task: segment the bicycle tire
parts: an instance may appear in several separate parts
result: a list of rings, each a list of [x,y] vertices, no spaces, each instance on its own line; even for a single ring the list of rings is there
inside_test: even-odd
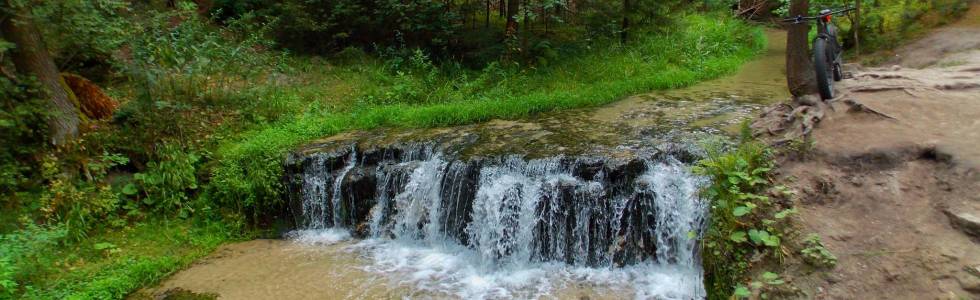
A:
[[[813,60],[816,76],[816,80],[819,94],[823,100],[828,100],[834,98],[834,93],[832,84],[833,80],[833,71],[827,50],[827,41],[823,38],[816,38],[813,43]]]
[[[835,63],[834,65],[833,80],[836,81],[841,81],[843,78],[843,72],[842,67],[840,63]]]

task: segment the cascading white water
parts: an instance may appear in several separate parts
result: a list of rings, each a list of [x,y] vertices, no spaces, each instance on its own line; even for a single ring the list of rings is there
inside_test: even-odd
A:
[[[327,193],[328,186],[331,181],[331,173],[327,169],[325,156],[319,155],[315,155],[311,157],[312,162],[309,167],[304,170],[302,189],[302,201],[301,212],[307,229],[326,229],[334,224],[326,222],[332,220]]]
[[[391,276],[417,289],[464,298],[540,298],[570,285],[588,284],[596,288],[629,289],[636,298],[673,299],[704,298],[702,271],[696,255],[696,237],[700,236],[706,212],[705,204],[696,196],[703,179],[691,174],[684,164],[672,158],[645,163],[642,173],[614,178],[603,169],[584,177],[576,173],[574,161],[560,157],[528,161],[515,157],[471,163],[452,160],[437,152],[422,148],[403,153],[398,161],[380,164],[374,169],[375,195],[365,220],[345,220],[354,217],[353,209],[345,216],[339,216],[338,199],[343,198],[341,184],[357,163],[357,156],[352,149],[343,168],[332,172],[324,167],[324,160],[313,155],[310,165],[304,169],[302,184],[302,218],[307,229],[327,229],[333,224],[366,224],[367,238],[353,245],[375,261],[367,269]],[[323,235],[304,238],[319,231],[298,231],[297,239],[302,241],[321,240]],[[326,215],[325,203],[332,203],[331,215]],[[329,238],[335,237],[337,228],[331,228]]]

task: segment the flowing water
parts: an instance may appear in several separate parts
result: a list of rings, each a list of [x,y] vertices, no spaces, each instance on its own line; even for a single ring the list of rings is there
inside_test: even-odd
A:
[[[230,299],[375,299],[379,298],[468,299],[554,298],[565,299],[697,299],[706,297],[697,241],[706,224],[706,203],[696,194],[705,181],[689,171],[697,150],[639,150],[664,141],[657,139],[664,130],[718,132],[746,117],[762,105],[785,97],[782,87],[783,34],[769,31],[770,53],[744,66],[737,75],[674,91],[632,97],[605,107],[515,123],[491,122],[478,132],[483,146],[504,145],[474,156],[433,144],[371,147],[348,146],[333,150],[298,151],[287,163],[286,185],[289,191],[290,212],[297,228],[281,240],[259,240],[226,246],[209,258],[167,280],[157,290],[181,289],[217,294]],[[611,141],[610,147],[586,156],[564,156],[560,153],[581,149]],[[509,154],[543,147],[535,159]],[[604,136],[627,137],[637,145],[621,146]],[[441,130],[451,136],[469,136],[463,131]]]
[[[389,278],[421,295],[484,299],[556,297],[572,289],[604,290],[619,296],[642,298],[687,299],[704,297],[695,240],[703,228],[706,209],[696,192],[704,180],[691,174],[685,164],[670,156],[635,162],[635,174],[625,173],[622,168],[599,166],[593,159],[556,157],[528,161],[516,156],[480,161],[457,161],[429,147],[416,147],[403,152],[399,157],[374,164],[359,160],[356,149],[345,155],[344,166],[331,172],[331,159],[316,154],[303,163],[305,170],[297,181],[300,222],[304,228],[290,234],[290,239],[302,244],[318,246],[332,245],[339,250],[359,254],[365,265],[346,267]],[[359,184],[348,178],[351,172],[374,172],[374,178],[359,179],[375,183],[372,200],[352,199]],[[364,239],[348,241],[353,234],[365,233]],[[358,211],[366,211],[362,221]]]

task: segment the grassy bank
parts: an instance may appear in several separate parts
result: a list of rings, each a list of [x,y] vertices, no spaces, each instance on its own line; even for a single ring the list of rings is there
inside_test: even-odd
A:
[[[440,127],[483,121],[495,118],[512,119],[548,111],[602,105],[632,94],[653,90],[682,87],[732,72],[766,45],[761,30],[730,18],[719,16],[690,15],[682,18],[678,25],[663,33],[648,35],[625,47],[611,43],[598,46],[588,54],[572,57],[550,66],[514,72],[494,64],[483,71],[450,75],[433,71],[424,58],[413,59],[414,65],[409,71],[396,73],[392,80],[395,84],[380,84],[390,88],[380,93],[371,90],[360,96],[355,104],[342,111],[312,111],[249,131],[225,142],[216,151],[217,162],[209,189],[221,203],[234,203],[253,212],[275,205],[280,199],[281,161],[287,151],[311,140],[355,129],[369,129],[384,126],[409,127]]]
[[[152,284],[216,248],[219,244],[256,233],[238,225],[252,216],[273,212],[281,197],[282,160],[288,151],[313,140],[350,130],[384,127],[439,127],[478,122],[496,118],[513,119],[544,112],[602,105],[635,93],[686,86],[732,72],[766,45],[760,29],[724,15],[675,14],[669,26],[635,31],[625,47],[615,39],[581,40],[554,38],[550,47],[539,41],[533,51],[524,51],[519,59],[500,58],[474,69],[447,59],[434,61],[424,51],[406,48],[368,53],[352,48],[324,57],[292,55],[268,41],[260,22],[227,23],[220,27],[198,17],[194,10],[167,11],[136,18],[125,32],[126,56],[106,79],[106,92],[122,103],[111,119],[85,123],[79,139],[56,148],[39,143],[16,145],[16,163],[2,165],[22,176],[16,182],[6,183],[0,216],[0,298],[57,299],[119,299],[144,286]],[[44,140],[43,130],[16,125],[24,140]],[[22,98],[37,100],[44,96],[23,84]],[[43,101],[22,101],[20,105],[43,112]],[[2,121],[26,124],[27,118],[3,115]]]
[[[66,243],[64,227],[45,227],[31,226],[26,230],[0,236],[4,244],[0,249],[3,253],[4,270],[13,270],[17,277],[0,277],[0,283],[5,284],[1,299],[120,299],[143,286],[152,285],[173,272],[186,266],[195,260],[211,252],[220,244],[235,239],[236,231],[222,223],[197,223],[187,220],[149,219],[135,225],[90,233],[90,238],[78,243]]]

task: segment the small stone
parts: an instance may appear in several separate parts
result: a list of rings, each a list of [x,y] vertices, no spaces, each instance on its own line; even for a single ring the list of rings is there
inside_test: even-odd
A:
[[[980,217],[970,212],[956,211],[949,209],[943,211],[949,218],[952,225],[966,234],[975,238],[980,238]]]
[[[891,68],[892,71],[898,71],[902,69],[903,68],[899,65],[893,65]]]

